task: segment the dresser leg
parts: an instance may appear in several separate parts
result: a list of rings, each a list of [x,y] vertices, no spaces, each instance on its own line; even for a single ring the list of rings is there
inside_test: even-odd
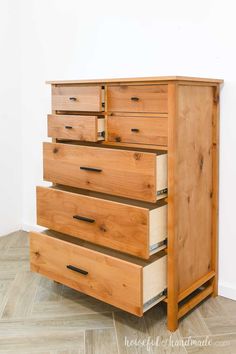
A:
[[[177,330],[178,326],[178,303],[174,304],[169,303],[169,301],[168,300],[167,307],[167,326],[168,330],[173,332]]]

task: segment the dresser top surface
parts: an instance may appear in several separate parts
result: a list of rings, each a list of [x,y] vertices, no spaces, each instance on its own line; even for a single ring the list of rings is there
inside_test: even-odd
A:
[[[50,84],[90,84],[120,83],[125,83],[123,82],[132,83],[136,83],[134,82],[141,83],[157,82],[176,81],[183,81],[213,83],[219,83],[217,84],[223,83],[223,80],[221,79],[200,78],[196,77],[178,76],[161,76],[159,77],[144,77],[128,78],[124,78],[102,79],[94,79],[72,80],[62,80],[48,81],[45,83]]]

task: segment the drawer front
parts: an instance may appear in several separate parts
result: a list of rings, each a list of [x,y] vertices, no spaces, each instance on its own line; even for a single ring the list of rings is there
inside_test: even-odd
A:
[[[130,312],[140,315],[142,310],[141,276],[143,267],[130,263],[105,255],[101,253],[41,234],[31,233],[30,240],[30,255],[31,270],[42,274],[63,284],[89,295]],[[67,266],[72,266],[77,268],[85,273],[80,273],[67,268]]]
[[[96,142],[100,140],[104,140],[105,120],[104,118],[99,118],[96,116],[88,116],[66,115],[48,115],[48,136],[53,138],[75,140]]]
[[[161,204],[157,207],[150,210],[146,207],[139,207],[135,205],[126,204],[65,191],[52,188],[37,187],[37,223],[42,226],[104,246],[145,259],[149,258],[153,251],[157,251],[163,248],[163,242],[167,236],[167,205]]]
[[[167,85],[148,85],[144,86],[120,85],[115,86],[108,86],[107,94],[108,104],[108,111],[113,112],[145,112],[168,113],[168,89]]]
[[[92,245],[87,245],[82,242],[73,243],[68,241],[68,236],[62,235],[58,237],[54,231],[48,234],[43,234],[32,232],[30,235],[30,259],[31,271],[37,272],[65,285],[136,315],[142,316],[143,312],[164,298],[162,292],[166,287],[166,256],[159,256],[151,263],[132,261],[133,257],[127,258],[122,256],[116,257],[112,254],[102,252]]]
[[[167,146],[168,122],[167,118],[159,117],[132,117],[112,116],[108,116],[108,141],[114,142],[131,143],[145,144],[160,145]]]
[[[133,151],[92,147],[75,145],[63,144],[44,143],[44,179],[59,184],[121,196],[129,198],[153,202],[156,202],[159,188],[159,180],[161,189],[166,188],[167,179],[166,174],[166,160],[162,155],[158,156],[154,153],[139,152]],[[160,157],[160,165],[158,162]]]
[[[104,110],[102,106],[103,102],[103,91],[101,86],[63,86],[57,85],[59,86],[52,86],[52,110],[61,111],[85,111],[98,112]]]

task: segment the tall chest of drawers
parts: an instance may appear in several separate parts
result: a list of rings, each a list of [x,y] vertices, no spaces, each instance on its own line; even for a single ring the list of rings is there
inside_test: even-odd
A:
[[[30,256],[31,270],[138,316],[142,316],[147,310],[161,301],[167,302],[167,327],[173,331],[178,327],[178,320],[205,298],[217,295],[218,158],[219,102],[221,80],[183,77],[155,77],[147,78],[70,81],[50,81],[52,89],[52,112],[48,116],[48,136],[52,138],[52,142],[43,144],[44,180],[52,182],[52,187],[37,187],[37,223],[48,229],[42,233],[30,232]]]

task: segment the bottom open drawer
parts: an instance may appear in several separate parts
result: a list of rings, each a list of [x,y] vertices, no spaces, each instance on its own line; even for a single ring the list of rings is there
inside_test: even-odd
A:
[[[114,251],[62,234],[49,230],[42,233],[30,232],[30,262],[32,271],[39,273],[67,286],[141,317],[145,311],[160,301],[165,298],[166,283],[166,255],[164,250],[154,255],[147,261],[142,260]]]

